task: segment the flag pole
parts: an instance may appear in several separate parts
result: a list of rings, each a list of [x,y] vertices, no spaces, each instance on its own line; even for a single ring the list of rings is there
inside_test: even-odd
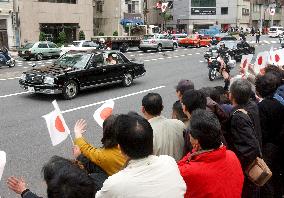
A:
[[[65,122],[65,121],[62,114],[58,104],[56,100],[55,99],[52,103],[56,111],[57,110],[59,113],[60,118],[63,122],[64,120],[64,122],[68,128],[68,136],[70,137],[73,147],[74,145],[74,141],[71,135],[69,128]]]

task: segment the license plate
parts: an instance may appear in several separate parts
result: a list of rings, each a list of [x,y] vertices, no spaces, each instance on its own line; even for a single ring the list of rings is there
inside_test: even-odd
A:
[[[31,92],[35,92],[35,91],[34,87],[28,87],[28,91]]]

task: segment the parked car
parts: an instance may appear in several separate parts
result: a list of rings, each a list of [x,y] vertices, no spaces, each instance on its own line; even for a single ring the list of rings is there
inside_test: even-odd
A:
[[[179,46],[184,47],[193,47],[210,46],[211,44],[211,42],[212,40],[210,36],[206,36],[194,34],[195,35],[189,35],[189,36],[185,38],[180,40],[179,45]]]
[[[27,43],[24,47],[19,49],[18,54],[18,55],[26,60],[31,60],[29,59],[34,58],[39,61],[43,59],[44,58],[56,58],[60,57],[60,50],[55,43],[48,41],[39,41],[41,42],[31,43]]]
[[[58,59],[53,64],[40,67],[36,67],[23,73],[19,81],[20,87],[33,93],[54,94],[62,94],[65,99],[71,99],[75,98],[80,90],[91,87],[97,86],[101,86],[113,83],[121,83],[125,86],[129,86],[133,83],[133,79],[143,76],[146,72],[143,63],[134,63],[127,59],[121,52],[109,51],[69,51]]]
[[[60,55],[62,55],[71,50],[80,50],[78,51],[83,50],[91,50],[98,49],[98,44],[92,41],[85,40],[82,40],[78,41],[73,41],[71,45],[69,45],[66,47],[61,47],[61,51]]]
[[[238,39],[236,37],[232,36],[225,36],[221,38],[220,41],[237,41]]]
[[[268,32],[268,36],[271,37],[279,37],[280,34],[283,34],[284,30],[284,28],[279,26],[272,26],[274,27],[270,27]]]
[[[154,35],[144,35],[144,36],[140,43],[139,48],[141,50],[145,52],[147,52],[147,50],[155,50],[158,52],[162,51],[164,49],[170,49],[175,50],[178,46],[177,47],[177,42],[174,41],[170,35],[156,34],[152,34]]]

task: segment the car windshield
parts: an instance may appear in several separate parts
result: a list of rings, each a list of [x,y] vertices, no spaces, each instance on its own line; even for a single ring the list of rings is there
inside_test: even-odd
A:
[[[57,60],[55,61],[55,65],[56,64],[68,67],[79,68],[84,68],[88,62],[91,56],[91,54],[81,53],[66,53],[66,54],[62,56]]]
[[[80,45],[80,42],[77,42],[75,41],[71,43],[73,44],[73,45],[77,47]]]
[[[146,40],[150,39],[154,39],[154,35],[144,35],[143,39]]]
[[[25,48],[29,49],[27,48],[32,48],[34,44],[35,43],[28,43],[23,47]]]
[[[276,28],[270,28],[269,32],[270,31],[276,31]]]

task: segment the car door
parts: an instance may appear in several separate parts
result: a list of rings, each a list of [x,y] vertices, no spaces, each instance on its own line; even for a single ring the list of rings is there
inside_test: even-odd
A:
[[[122,79],[123,74],[123,70],[121,69],[125,68],[124,62],[118,54],[117,52],[111,52],[106,55],[108,56],[112,56],[115,61],[115,63],[108,63],[106,60],[104,68],[105,69],[104,74],[105,72],[105,79],[107,82],[108,83],[116,82]]]
[[[51,42],[48,43],[49,51],[49,55],[55,57],[59,56],[60,54],[60,50],[57,46],[57,45]]]
[[[48,44],[46,42],[42,43],[43,42],[39,43],[37,48],[38,48],[36,53],[39,54],[41,54],[45,57],[51,56],[49,55],[49,51]]]

